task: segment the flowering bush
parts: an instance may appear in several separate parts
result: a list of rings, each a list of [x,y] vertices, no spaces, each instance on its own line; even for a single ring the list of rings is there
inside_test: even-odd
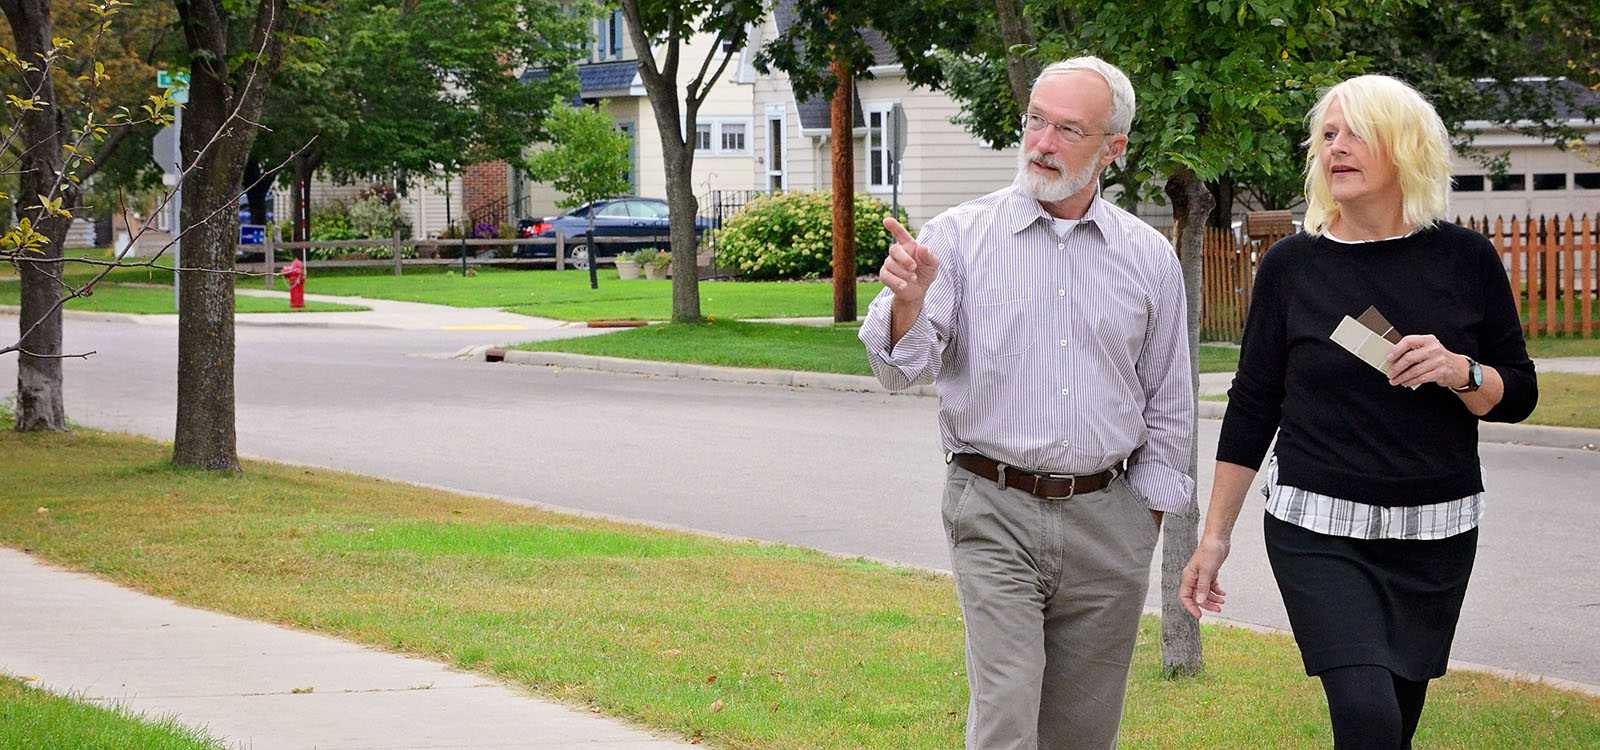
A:
[[[820,192],[790,192],[772,196],[761,196],[751,201],[743,210],[726,220],[715,238],[717,265],[738,269],[741,276],[763,280],[831,277],[832,239],[832,194]],[[884,203],[868,195],[856,194],[854,204],[856,244],[855,254],[858,274],[875,272],[884,260],[891,240],[881,223],[890,210]]]

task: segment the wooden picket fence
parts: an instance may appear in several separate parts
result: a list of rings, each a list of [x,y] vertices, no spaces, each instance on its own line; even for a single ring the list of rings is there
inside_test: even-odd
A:
[[[1600,320],[1596,319],[1597,290],[1600,286],[1600,214],[1578,217],[1495,217],[1492,222],[1486,217],[1457,218],[1456,223],[1484,234],[1498,247],[1527,336],[1553,335],[1591,337],[1600,332]],[[1242,336],[1254,276],[1261,256],[1281,237],[1237,240],[1229,230],[1212,229],[1207,232],[1203,251],[1201,337],[1208,341],[1238,341]]]

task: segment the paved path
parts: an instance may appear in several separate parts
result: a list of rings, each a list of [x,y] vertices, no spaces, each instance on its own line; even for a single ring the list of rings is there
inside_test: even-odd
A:
[[[184,724],[202,728],[236,748],[380,749],[479,748],[666,750],[690,747],[598,715],[540,699],[483,676],[454,670],[430,661],[377,651],[341,640],[188,607],[126,589],[90,576],[58,570],[16,550],[0,548],[0,670],[24,677],[37,677],[36,685],[101,704],[116,703],[151,716],[176,715]]]

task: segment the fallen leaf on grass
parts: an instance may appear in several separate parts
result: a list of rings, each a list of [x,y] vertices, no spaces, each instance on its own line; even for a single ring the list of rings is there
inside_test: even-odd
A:
[[[725,704],[721,698],[711,704],[710,709],[713,713],[720,712],[724,708]]]

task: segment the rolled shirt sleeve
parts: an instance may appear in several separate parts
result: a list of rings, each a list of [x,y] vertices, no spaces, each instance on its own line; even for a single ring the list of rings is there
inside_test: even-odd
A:
[[[937,276],[925,295],[922,309],[910,328],[898,343],[890,344],[890,334],[893,294],[886,286],[873,300],[858,335],[865,348],[870,366],[883,386],[892,391],[933,382],[940,372],[945,349],[952,341],[961,287],[960,257],[954,248],[953,236],[943,222],[938,217],[924,226],[917,241],[927,247],[940,261]]]
[[[1183,512],[1191,508],[1196,484],[1187,467],[1193,462],[1195,419],[1194,386],[1190,361],[1187,310],[1181,267],[1174,257],[1163,276],[1153,300],[1152,317],[1143,351],[1137,361],[1136,370],[1145,398],[1144,416],[1147,434],[1145,443],[1130,456],[1128,477],[1133,489],[1145,499],[1150,509],[1165,512]]]

